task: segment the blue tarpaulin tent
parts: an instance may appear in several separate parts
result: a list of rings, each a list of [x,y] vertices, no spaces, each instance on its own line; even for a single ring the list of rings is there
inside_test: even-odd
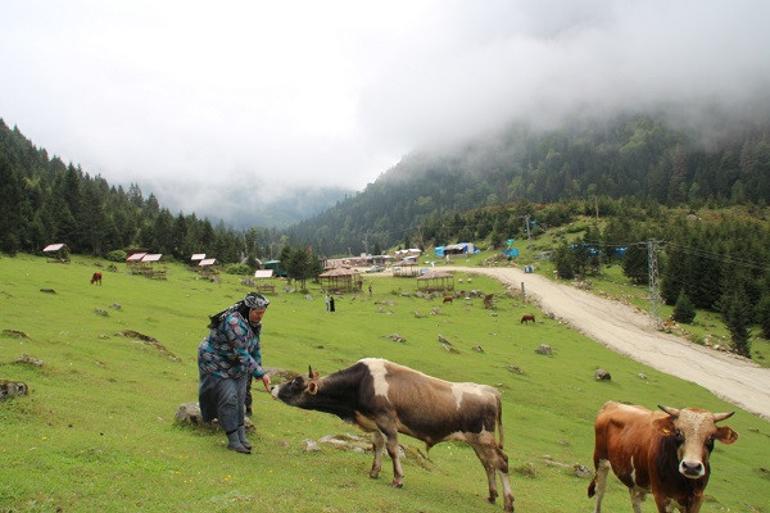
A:
[[[509,248],[502,251],[503,255],[504,255],[509,258],[518,257],[520,253],[518,248]]]

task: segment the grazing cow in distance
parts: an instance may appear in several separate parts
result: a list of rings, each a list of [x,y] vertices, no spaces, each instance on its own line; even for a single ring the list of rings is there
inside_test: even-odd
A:
[[[503,488],[505,511],[513,512],[513,497],[508,472],[508,458],[503,449],[503,430],[500,392],[493,387],[472,383],[457,383],[445,381],[383,359],[364,358],[352,366],[322,378],[310,368],[307,380],[301,376],[272,388],[272,396],[292,406],[330,413],[357,425],[365,431],[373,433],[374,460],[369,475],[373,478],[378,477],[385,448],[393,462],[393,487],[402,487],[404,476],[398,452],[398,433],[403,433],[424,441],[428,449],[443,441],[462,441],[471,445],[484,467],[488,480],[489,502],[494,503],[497,496],[496,477],[499,472]],[[496,429],[499,434],[499,441],[494,438]]]
[[[453,296],[444,296],[443,299],[443,303],[441,304],[452,303],[454,298]]]
[[[610,401],[603,406],[596,419],[594,461],[596,473],[588,488],[588,497],[596,496],[595,513],[600,513],[610,468],[629,491],[634,513],[641,513],[641,503],[647,493],[652,493],[659,513],[670,512],[675,505],[682,513],[698,513],[704,498],[704,493],[711,471],[709,460],[716,439],[725,444],[733,444],[739,436],[728,426],[717,427],[716,423],[727,419],[735,413],[714,413],[698,408],[678,409],[659,405],[662,412],[654,412],[640,406],[632,406]]]
[[[94,284],[102,285],[102,273],[100,272],[94,272],[91,279],[90,283],[93,285]]]
[[[523,323],[530,322],[535,323],[535,316],[532,314],[526,314],[521,317],[520,324],[525,324]]]

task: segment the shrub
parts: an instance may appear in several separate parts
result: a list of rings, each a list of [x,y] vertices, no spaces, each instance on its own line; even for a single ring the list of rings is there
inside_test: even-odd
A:
[[[240,275],[251,275],[251,270],[248,265],[244,264],[230,264],[225,267],[225,272],[229,274]]]
[[[684,291],[681,291],[676,302],[673,312],[673,319],[678,322],[688,324],[692,323],[693,319],[695,318],[696,312],[694,306]]]
[[[124,251],[119,249],[111,251],[105,255],[105,258],[110,261],[117,262],[124,262],[127,257],[127,253]]]

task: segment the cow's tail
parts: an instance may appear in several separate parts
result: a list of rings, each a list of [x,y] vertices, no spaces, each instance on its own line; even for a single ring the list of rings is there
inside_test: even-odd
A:
[[[497,412],[496,421],[498,433],[498,446],[502,451],[504,448],[504,434],[502,420],[502,406],[501,397],[498,393],[497,398]]]

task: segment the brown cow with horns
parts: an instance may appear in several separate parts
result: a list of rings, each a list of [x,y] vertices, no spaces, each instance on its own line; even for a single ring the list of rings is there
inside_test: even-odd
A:
[[[659,513],[670,512],[675,505],[682,513],[698,513],[704,498],[704,491],[710,475],[709,457],[716,440],[729,445],[737,440],[738,434],[727,426],[717,427],[714,423],[727,419],[735,413],[715,413],[697,408],[678,409],[659,405],[662,412],[655,412],[639,406],[631,406],[610,401],[603,406],[596,419],[594,462],[596,474],[588,489],[588,497],[596,496],[595,513],[600,513],[609,469],[628,487],[634,513],[641,513],[641,503],[646,493],[652,492]]]
[[[299,376],[272,389],[272,396],[292,406],[334,414],[347,421],[356,424],[365,431],[373,433],[374,459],[369,477],[376,478],[380,472],[383,452],[386,448],[393,464],[393,487],[402,487],[404,476],[398,453],[398,433],[410,435],[425,442],[428,449],[439,442],[452,440],[466,442],[474,449],[487,474],[489,489],[489,502],[494,503],[497,497],[496,474],[500,474],[503,487],[505,511],[512,512],[514,500],[508,474],[508,457],[503,451],[503,435],[500,393],[493,387],[472,383],[457,383],[441,380],[383,359],[365,358],[350,367],[322,378],[310,368],[308,379]],[[496,428],[499,433],[499,442],[495,438]]]

